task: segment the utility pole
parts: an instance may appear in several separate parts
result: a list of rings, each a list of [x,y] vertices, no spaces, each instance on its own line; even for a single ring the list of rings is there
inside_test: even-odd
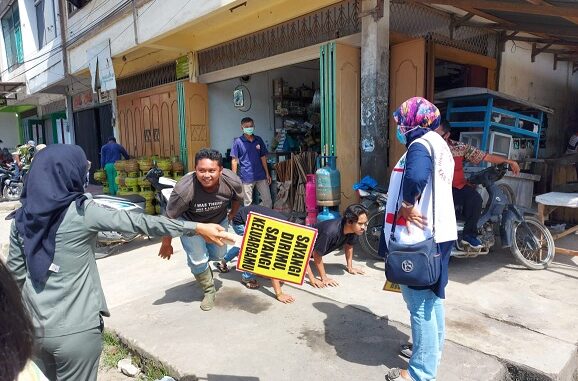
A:
[[[374,178],[381,184],[387,183],[389,178],[386,169],[388,165],[388,139],[387,135],[389,100],[389,20],[390,0],[361,0],[361,18],[362,22],[361,41],[361,131],[361,177],[368,175]]]
[[[69,69],[67,51],[67,46],[66,35],[67,31],[66,8],[66,0],[59,0],[59,17],[60,27],[62,60],[65,80],[69,78]],[[70,143],[75,144],[75,127],[73,109],[73,104],[72,95],[70,94],[70,90],[67,85],[65,92],[65,98],[67,122],[68,126],[67,131]]]

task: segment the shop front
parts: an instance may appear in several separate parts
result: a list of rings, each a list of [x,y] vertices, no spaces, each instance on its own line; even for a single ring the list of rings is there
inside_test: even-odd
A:
[[[93,163],[90,170],[90,178],[93,182],[93,174],[100,166],[100,150],[102,146],[113,133],[113,124],[112,107],[110,100],[102,99],[98,100],[91,89],[73,96],[74,128],[75,143],[83,148],[88,160]],[[62,133],[66,134],[68,126],[59,115],[55,115],[56,125],[56,132],[58,137]]]
[[[192,53],[180,55],[187,58],[188,74],[179,81],[175,62],[119,80],[117,115],[120,139],[132,155],[180,156],[191,170],[194,153],[201,147],[212,146],[226,157],[234,139],[241,134],[240,121],[245,116],[255,120],[256,134],[262,137],[271,153],[268,160],[274,173],[276,164],[300,152],[314,152],[318,155],[337,157],[336,165],[341,173],[341,190],[340,205],[344,206],[358,199],[352,187],[361,177],[360,123],[362,106],[360,93],[362,40],[361,26],[360,1],[345,0],[290,20],[279,19],[278,24],[244,35],[237,30],[228,40],[196,50],[193,45],[203,46],[200,39],[192,39],[196,26],[182,30],[157,42],[156,46],[168,46],[172,43],[190,41]],[[490,88],[495,87],[497,46],[494,33],[478,28],[461,28],[455,39],[426,32],[411,24],[407,16],[422,13],[423,18],[435,20],[435,30],[446,29],[451,20],[418,5],[393,3],[391,7],[390,44],[390,72],[389,115],[404,99],[419,95],[431,98],[436,90],[482,83]],[[378,182],[384,184],[388,182],[388,167],[395,163],[403,151],[395,139],[388,138],[387,162],[380,166]],[[444,74],[458,69],[465,73],[460,83]],[[214,19],[210,30],[224,30],[223,20]],[[385,136],[391,137],[394,126],[390,120],[389,127],[383,126]],[[254,18],[250,15],[240,15],[236,23]],[[123,89],[123,82],[133,82],[130,90]],[[149,85],[149,77],[164,79]],[[136,65],[139,60],[129,59],[127,65]]]

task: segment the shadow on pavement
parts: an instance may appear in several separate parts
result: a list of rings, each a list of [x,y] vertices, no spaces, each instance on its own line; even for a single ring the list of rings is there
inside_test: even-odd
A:
[[[153,302],[153,305],[159,305],[177,302],[188,303],[199,301],[203,300],[204,293],[198,285],[196,281],[185,283],[165,290],[165,295],[161,298]],[[217,292],[222,285],[221,280],[215,279],[215,285]]]
[[[335,276],[336,275],[342,275],[346,274],[345,265],[346,264],[340,264],[324,263],[324,265],[325,271],[327,275]],[[317,269],[313,263],[310,264],[314,266],[313,267],[315,274],[317,274]],[[360,267],[358,266],[360,265],[356,266],[355,263],[354,263],[353,267]]]
[[[318,345],[315,341],[322,340],[334,347],[336,354],[345,361],[370,366],[384,365],[389,368],[396,367],[405,367],[406,363],[398,354],[400,345],[408,342],[409,336],[391,325],[387,321],[372,314],[363,312],[366,307],[349,305],[344,307],[325,302],[317,302],[312,305],[327,316],[324,321],[325,329],[324,338],[319,332],[306,330],[300,332],[310,347],[314,348]]]
[[[450,280],[464,284],[471,284],[503,268],[519,271],[530,271],[525,266],[518,264],[514,256],[510,253],[509,249],[504,249],[498,248],[485,255],[481,255],[474,258],[451,258],[449,266],[449,276]]]

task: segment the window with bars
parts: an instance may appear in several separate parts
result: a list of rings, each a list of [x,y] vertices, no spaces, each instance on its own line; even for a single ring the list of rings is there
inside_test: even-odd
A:
[[[67,9],[68,17],[72,16],[77,11],[82,8],[92,0],[68,0],[67,3]]]
[[[38,48],[40,49],[55,38],[57,37],[56,22],[54,4],[54,0],[35,0],[34,4],[36,13],[38,36]]]
[[[21,27],[18,7],[17,3],[15,3],[9,7],[7,11],[1,19],[1,22],[8,67],[8,71],[12,71],[24,62]]]

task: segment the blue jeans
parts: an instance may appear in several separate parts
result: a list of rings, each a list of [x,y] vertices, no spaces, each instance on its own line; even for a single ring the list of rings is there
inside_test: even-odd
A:
[[[430,289],[422,290],[417,290],[401,285],[402,294],[410,314],[413,345],[413,351],[412,356],[409,362],[408,371],[414,381],[435,381],[438,368],[441,358],[445,336],[445,316],[443,300],[435,295]]]
[[[233,245],[226,254],[223,259],[228,262],[237,257],[241,249]],[[244,235],[245,225],[239,224],[234,224],[233,227],[234,232],[238,235]],[[255,280],[256,276],[249,272],[242,272],[242,280],[247,281]]]
[[[197,275],[202,273],[208,269],[208,264],[209,260],[220,260],[225,256],[226,246],[221,247],[215,244],[208,243],[200,236],[193,235],[195,236],[182,236],[180,237],[183,248],[185,250],[187,258],[187,263],[193,274]],[[227,219],[224,219],[220,224],[223,228],[227,229],[228,225]]]

